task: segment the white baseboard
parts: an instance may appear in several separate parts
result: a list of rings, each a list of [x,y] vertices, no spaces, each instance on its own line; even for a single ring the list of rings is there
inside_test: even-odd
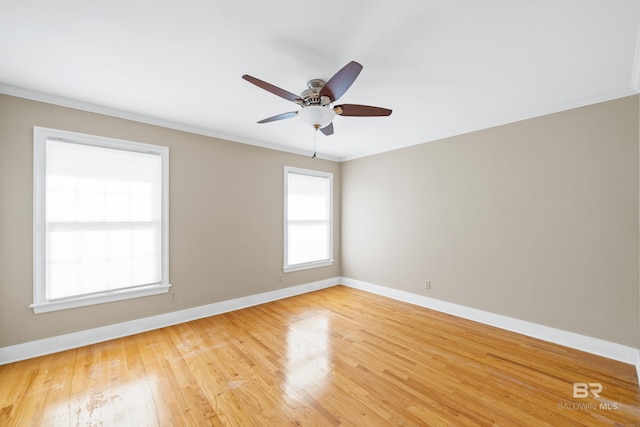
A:
[[[341,283],[347,286],[359,289],[409,303],[460,317],[543,340],[619,361],[636,366],[640,383],[640,350],[635,348],[579,334],[537,324],[456,304],[419,295],[361,281],[342,277]]]
[[[340,277],[333,278],[239,298],[149,317],[82,331],[0,348],[0,365],[62,351],[165,327],[240,309],[313,291],[334,286],[340,283]]]
[[[369,292],[500,328],[634,365],[635,365],[640,383],[640,350],[620,344],[557,329],[460,305],[348,278],[335,277],[328,279],[277,290],[173,312],[53,337],[0,348],[0,365],[88,345],[211,316],[342,284]]]

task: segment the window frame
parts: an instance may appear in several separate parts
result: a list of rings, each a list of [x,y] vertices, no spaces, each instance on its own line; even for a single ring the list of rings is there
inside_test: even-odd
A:
[[[171,286],[169,282],[169,148],[162,146],[98,136],[68,131],[34,126],[34,157],[33,244],[34,249],[33,274],[33,303],[29,306],[36,314],[153,295],[168,293]],[[161,279],[158,283],[104,291],[52,300],[47,299],[46,288],[46,148],[47,140],[56,140],[71,143],[159,155],[161,159],[161,229],[160,233],[161,243]]]
[[[333,199],[334,195],[333,186],[333,173],[327,172],[288,166],[284,166],[284,208],[283,212],[284,224],[284,238],[283,245],[284,249],[283,258],[283,266],[282,268],[285,273],[333,265],[334,261],[333,254]],[[288,264],[289,255],[288,238],[288,230],[289,226],[288,213],[288,179],[289,173],[329,179],[329,224],[328,237],[329,253],[327,259],[319,260],[296,264]]]

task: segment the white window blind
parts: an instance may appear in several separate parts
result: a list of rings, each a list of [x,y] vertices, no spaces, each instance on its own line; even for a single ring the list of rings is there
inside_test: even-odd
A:
[[[166,196],[167,148],[73,134],[59,136],[62,131],[50,132],[40,128],[36,141],[36,267],[36,278],[34,306],[39,308],[56,302],[62,308],[146,295],[168,290]]]
[[[323,172],[287,167],[285,171],[285,256],[284,270],[288,271],[329,265],[333,262],[332,257],[332,174]]]

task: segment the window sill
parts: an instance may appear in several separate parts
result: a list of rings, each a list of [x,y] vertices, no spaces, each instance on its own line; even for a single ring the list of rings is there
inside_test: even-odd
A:
[[[36,314],[81,307],[98,304],[154,295],[168,293],[171,286],[170,284],[158,284],[156,285],[151,285],[139,288],[118,290],[110,291],[93,295],[81,296],[62,300],[34,303],[29,306]]]
[[[309,269],[328,266],[332,266],[334,262],[333,258],[329,260],[325,260],[312,262],[293,265],[283,267],[283,272],[287,273],[290,272]]]

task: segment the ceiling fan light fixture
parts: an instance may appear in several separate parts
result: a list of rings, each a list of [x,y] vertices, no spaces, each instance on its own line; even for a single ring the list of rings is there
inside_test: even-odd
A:
[[[307,125],[316,128],[323,128],[331,123],[336,114],[331,108],[315,105],[302,108],[298,113],[298,117]]]
[[[362,65],[352,60],[326,82],[321,79],[312,79],[307,82],[308,88],[299,96],[266,82],[246,74],[242,76],[243,79],[271,93],[296,104],[302,108],[297,111],[287,112],[258,121],[258,123],[266,123],[290,118],[298,115],[302,122],[316,130],[320,129],[325,136],[334,135],[333,119],[336,115],[358,117],[365,117],[388,116],[392,113],[391,109],[355,104],[332,105],[348,90],[362,70]]]

